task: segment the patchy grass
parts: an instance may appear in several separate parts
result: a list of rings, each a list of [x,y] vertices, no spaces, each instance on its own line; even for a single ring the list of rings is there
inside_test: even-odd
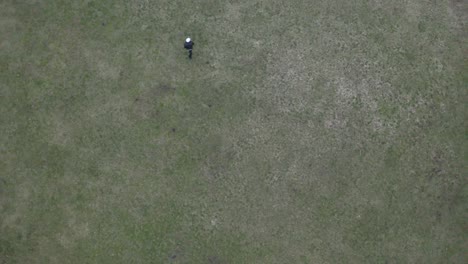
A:
[[[467,204],[466,170],[466,54],[466,5],[461,1],[337,1],[273,1],[146,1],[19,1],[5,0],[0,5],[0,263],[465,263]],[[181,43],[187,35],[195,40],[194,59],[189,61]]]

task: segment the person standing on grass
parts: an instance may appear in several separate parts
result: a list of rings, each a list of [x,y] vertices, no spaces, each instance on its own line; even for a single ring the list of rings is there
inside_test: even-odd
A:
[[[188,50],[189,52],[189,59],[192,59],[192,51],[194,44],[194,42],[190,39],[192,38],[186,38],[186,40],[184,44],[184,48]]]

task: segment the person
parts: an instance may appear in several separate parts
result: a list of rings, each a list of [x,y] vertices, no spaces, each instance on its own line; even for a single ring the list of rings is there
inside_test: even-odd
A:
[[[184,44],[184,48],[188,50],[189,52],[189,59],[192,59],[192,52],[193,46],[196,44],[191,40],[192,39],[188,37],[187,39],[186,37],[186,40]]]

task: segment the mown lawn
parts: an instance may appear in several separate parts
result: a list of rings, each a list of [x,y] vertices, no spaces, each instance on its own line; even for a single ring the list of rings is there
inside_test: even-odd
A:
[[[228,0],[86,0],[82,1],[2,0],[0,4],[0,263],[400,263],[466,263],[468,205],[466,108],[468,75],[466,26],[468,7],[463,1],[397,0]],[[188,35],[195,41],[194,58],[189,61],[182,42]]]

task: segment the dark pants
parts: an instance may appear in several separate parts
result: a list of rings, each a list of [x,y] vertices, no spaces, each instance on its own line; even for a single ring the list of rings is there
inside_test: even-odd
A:
[[[192,59],[192,49],[189,49],[189,59]]]

